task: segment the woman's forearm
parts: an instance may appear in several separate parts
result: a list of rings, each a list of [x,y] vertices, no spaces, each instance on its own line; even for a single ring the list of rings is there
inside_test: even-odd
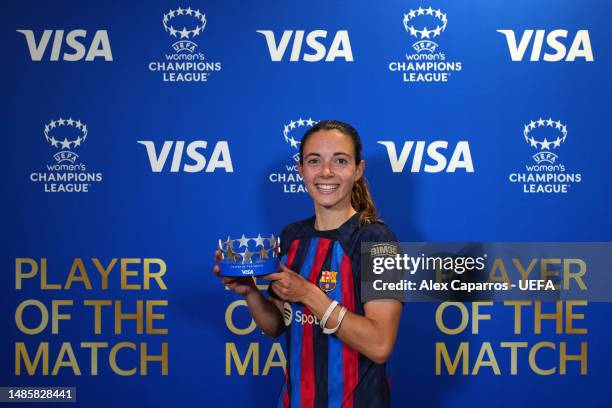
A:
[[[284,331],[285,327],[282,314],[278,308],[271,299],[265,298],[256,286],[244,296],[251,315],[256,323],[267,336],[276,337]]]
[[[377,363],[381,364],[386,361],[392,350],[395,342],[401,306],[398,301],[396,305],[390,306],[392,313],[381,314],[382,319],[374,319],[353,313],[347,312],[336,335],[344,342],[360,353]],[[304,298],[304,303],[315,315],[320,320],[332,301],[327,295],[314,285],[313,289],[308,291],[308,295]],[[337,326],[341,305],[338,305],[327,320],[326,327],[331,328]]]

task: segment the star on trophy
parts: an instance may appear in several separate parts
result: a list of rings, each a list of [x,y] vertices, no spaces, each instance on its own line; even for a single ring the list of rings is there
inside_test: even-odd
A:
[[[279,271],[279,256],[280,240],[271,235],[269,238],[265,238],[258,234],[256,238],[249,238],[242,234],[241,238],[232,239],[229,235],[225,241],[219,240],[219,248],[222,254],[222,260],[219,264],[221,276],[235,277],[248,276],[257,276],[277,272]]]

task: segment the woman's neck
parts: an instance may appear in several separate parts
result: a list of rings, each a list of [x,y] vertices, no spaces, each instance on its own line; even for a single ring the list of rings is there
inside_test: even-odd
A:
[[[345,207],[338,209],[332,209],[315,206],[315,229],[321,231],[337,229],[357,212],[351,206]]]

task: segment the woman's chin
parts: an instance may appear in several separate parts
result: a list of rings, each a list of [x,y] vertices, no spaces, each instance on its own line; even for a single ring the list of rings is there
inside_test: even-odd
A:
[[[341,208],[343,200],[339,199],[336,197],[322,196],[324,197],[318,196],[316,200],[315,201],[318,206],[327,210],[331,210]]]

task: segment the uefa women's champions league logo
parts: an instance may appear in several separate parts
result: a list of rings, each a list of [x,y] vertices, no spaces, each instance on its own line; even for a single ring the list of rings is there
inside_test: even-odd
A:
[[[413,44],[414,50],[418,53],[425,51],[432,53],[438,48],[438,44],[431,40],[437,37],[446,29],[447,21],[446,15],[439,9],[435,10],[430,7],[426,9],[420,7],[416,10],[410,9],[408,13],[404,15],[403,23],[406,30],[412,36],[416,37],[419,40]],[[439,23],[432,29],[430,29],[426,26],[420,29],[415,27],[415,19],[419,21],[419,16],[430,16],[438,20]]]
[[[223,276],[254,276],[263,275],[279,271],[279,256],[280,241],[272,235],[268,238],[264,238],[259,233],[256,238],[247,238],[243,233],[240,239],[232,239],[229,235],[225,241],[219,240],[219,248],[222,254],[222,260],[220,263],[220,274]]]
[[[293,161],[285,165],[285,169],[280,171],[269,174],[268,178],[269,182],[283,184],[283,193],[303,193],[307,192],[306,188],[300,175],[298,170],[299,154],[301,139],[304,133],[317,122],[311,118],[305,119],[301,117],[299,119],[290,121],[284,124],[282,133],[285,142],[290,148],[293,153],[292,155]]]
[[[411,46],[415,52],[406,54],[404,61],[393,61],[388,64],[389,71],[402,73],[403,82],[413,83],[418,82],[447,82],[454,71],[462,71],[462,61],[448,61],[445,53],[439,51],[439,45],[436,41],[446,30],[448,22],[447,14],[440,9],[435,9],[430,6],[425,8],[410,9],[403,14],[403,27],[413,42]]]
[[[568,133],[568,128],[563,122],[551,118],[545,119],[541,117],[537,120],[532,120],[523,126],[523,138],[529,146],[537,151],[532,157],[536,164],[525,165],[525,171],[510,173],[508,178],[511,183],[522,184],[524,193],[568,193],[571,186],[582,181],[582,174],[570,172],[564,163],[560,162],[558,154],[552,153],[566,141]]]
[[[178,38],[177,42],[173,43],[172,48],[177,52],[188,52],[193,53],[198,44],[189,40],[198,36],[204,29],[206,25],[206,19],[205,14],[201,13],[200,10],[192,10],[191,8],[183,9],[179,7],[177,10],[171,10],[163,15],[163,25],[165,30],[173,37]],[[172,24],[173,20],[176,21],[180,16],[193,17],[192,20],[195,20],[195,28],[188,29],[184,26],[178,31]]]
[[[206,15],[198,9],[180,7],[163,13],[162,20],[163,28],[174,41],[171,46],[173,53],[163,55],[165,60],[148,62],[148,70],[152,72],[160,72],[164,82],[207,82],[212,72],[221,71],[221,62],[209,62],[202,51],[197,51],[198,45],[195,41],[204,31],[208,22]]]
[[[532,156],[536,163],[547,163],[554,164],[559,157],[551,151],[559,147],[566,140],[567,134],[567,127],[558,120],[556,121],[550,118],[546,120],[540,118],[536,121],[532,121],[524,126],[523,134],[525,139],[530,145],[532,147],[541,151]],[[544,136],[543,140],[539,140],[534,137],[534,133],[538,130],[543,128],[545,130],[554,130],[553,135]],[[547,140],[550,136],[551,141]]]
[[[44,131],[45,139],[54,147],[61,150],[53,155],[53,156],[57,163],[68,162],[74,164],[79,156],[69,149],[78,147],[86,140],[88,132],[86,124],[82,123],[80,120],[64,119],[60,117],[59,119],[50,121],[49,123],[45,124]],[[56,134],[63,128],[73,128],[75,129],[78,137],[64,133],[62,137]],[[69,135],[72,139],[67,139]]]
[[[45,192],[88,192],[93,183],[102,181],[102,173],[96,172],[88,172],[85,164],[81,161],[79,156],[74,150],[81,147],[88,138],[89,132],[88,126],[84,123],[71,117],[67,119],[61,117],[45,124],[43,131],[45,139],[55,151],[53,156],[55,163],[46,165],[43,171],[30,173],[30,181],[42,184]]]
[[[316,122],[310,118],[306,120],[299,118],[298,120],[292,121],[284,125],[283,134],[286,143],[288,143],[293,150],[294,148],[297,153],[293,154],[293,158],[297,163],[299,160],[299,153],[300,145],[301,141],[295,138],[296,134],[301,131],[303,127],[309,128],[313,126]],[[293,132],[296,128],[297,132]],[[299,139],[301,139],[301,135],[299,135]]]

